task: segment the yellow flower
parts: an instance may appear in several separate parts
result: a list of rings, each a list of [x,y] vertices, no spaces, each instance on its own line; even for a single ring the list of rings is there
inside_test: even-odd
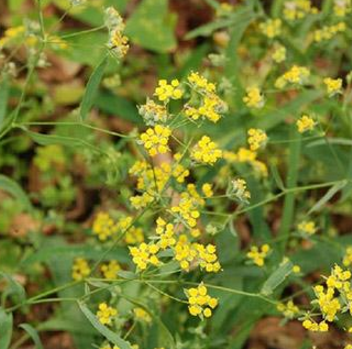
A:
[[[207,198],[212,197],[214,194],[212,189],[212,185],[209,183],[204,183],[202,187],[202,191]]]
[[[320,29],[315,30],[313,33],[315,42],[319,42],[327,40],[329,40],[334,37],[334,36],[340,32],[344,32],[346,29],[346,25],[344,22],[340,22],[336,24],[329,26],[325,26]]]
[[[110,216],[108,213],[101,212],[99,213],[98,213],[93,223],[92,229],[93,233],[94,234],[98,236],[99,240],[104,241],[116,233],[117,229],[116,223],[114,221]]]
[[[299,308],[294,304],[292,300],[291,300],[286,303],[287,304],[279,303],[277,307],[278,311],[282,312],[285,317],[289,319],[291,319],[295,318],[298,313],[299,315]]]
[[[337,79],[333,79],[328,77],[329,78],[325,78],[323,81],[326,87],[327,92],[330,98],[336,94],[341,93],[342,85],[342,79],[338,78]]]
[[[133,257],[133,263],[141,270],[145,270],[149,264],[156,266],[160,264],[160,262],[157,256],[156,255],[159,251],[160,247],[156,244],[151,243],[149,245],[143,242],[137,247],[129,247],[131,256]]]
[[[216,87],[215,84],[208,82],[208,80],[197,72],[192,72],[187,78],[188,82],[190,83],[193,88],[202,92],[209,93],[211,94],[215,92]]]
[[[266,134],[263,130],[251,128],[251,129],[248,130],[248,139],[247,139],[250,149],[250,150],[255,151],[261,148],[265,147],[268,138]]]
[[[219,159],[222,157],[222,152],[221,150],[217,148],[217,144],[211,140],[208,136],[203,136],[193,149],[191,153],[191,157],[197,162],[199,162],[209,164],[213,164]]]
[[[105,279],[115,279],[117,278],[117,274],[121,269],[121,267],[117,261],[113,260],[108,263],[104,264],[102,264],[101,269]]]
[[[286,72],[275,81],[275,87],[279,89],[285,88],[287,84],[302,85],[305,83],[310,75],[310,72],[308,68],[295,65],[293,67]]]
[[[343,258],[343,265],[346,267],[348,267],[352,265],[352,246],[348,246],[346,249],[345,254]]]
[[[88,263],[85,259],[81,258],[76,258],[72,267],[72,278],[77,281],[82,280],[90,274],[91,270]]]
[[[232,181],[232,190],[229,194],[233,194],[239,201],[244,203],[248,203],[248,201],[251,197],[251,195],[249,191],[247,189],[247,184],[245,180],[241,178],[238,178]]]
[[[138,108],[139,113],[143,118],[147,126],[148,125],[153,126],[158,123],[164,123],[167,121],[168,115],[165,105],[161,105],[157,104],[152,100],[148,99],[146,103]]]
[[[163,154],[169,151],[168,142],[169,138],[171,134],[171,130],[167,127],[161,125],[157,125],[153,128],[150,128],[144,133],[140,136],[141,141],[145,148],[148,152],[150,156],[154,156],[158,154]]]
[[[280,44],[276,45],[276,46],[272,55],[272,58],[276,63],[280,63],[286,60],[286,48]]]
[[[264,98],[260,91],[261,90],[257,87],[248,87],[246,90],[246,96],[243,97],[243,101],[248,107],[253,108],[262,108],[264,105]]]
[[[152,319],[148,312],[146,311],[142,308],[138,307],[133,309],[134,314],[137,320],[143,321],[147,323],[149,323],[153,320]]]
[[[170,99],[172,99],[176,100],[182,98],[183,94],[183,91],[179,88],[180,82],[176,79],[172,80],[170,84],[167,83],[167,80],[163,79],[158,81],[158,86],[155,90],[155,96],[157,96],[159,100],[167,103]]]
[[[268,19],[267,21],[260,24],[259,27],[260,31],[266,36],[271,39],[281,34],[281,29],[282,23],[280,19]]]
[[[208,293],[206,286],[202,283],[195,288],[186,289],[185,292],[188,298],[189,308],[188,306],[189,312],[192,316],[197,316],[204,317],[208,318],[212,316],[212,310],[216,308],[218,304],[218,300],[216,298],[212,298]]]
[[[156,232],[159,237],[158,245],[161,249],[165,249],[174,246],[176,243],[174,227],[174,225],[170,223],[166,223],[160,216],[157,220],[157,225]]]
[[[96,315],[100,323],[104,325],[111,325],[112,323],[113,317],[117,315],[117,311],[116,309],[109,306],[104,302],[102,303],[100,303]]]
[[[327,332],[329,328],[328,324],[324,321],[323,321],[319,323],[314,322],[308,319],[305,319],[302,324],[304,328],[310,331],[315,332]]]
[[[349,13],[351,12],[351,0],[334,0],[334,14],[338,17],[344,17]]]
[[[247,253],[247,257],[253,261],[257,266],[262,267],[264,266],[265,259],[271,250],[269,245],[267,244],[265,244],[259,248],[256,246],[252,246],[249,252]]]
[[[312,221],[304,221],[298,224],[298,230],[304,234],[310,235],[314,235],[316,233],[317,229],[317,228],[314,222]]]
[[[301,269],[299,265],[294,265],[292,269],[293,273],[297,274],[301,272]]]
[[[284,7],[283,14],[285,19],[291,21],[295,20],[302,19],[308,15],[309,14],[314,14],[318,12],[318,10],[316,7],[312,7],[311,2],[310,0],[292,0],[288,1],[284,1]]]
[[[312,118],[307,115],[303,115],[298,121],[297,119],[296,125],[299,133],[302,133],[313,130],[316,123],[315,122]]]

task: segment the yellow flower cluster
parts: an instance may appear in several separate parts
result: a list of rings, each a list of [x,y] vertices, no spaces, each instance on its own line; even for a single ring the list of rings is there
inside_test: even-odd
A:
[[[5,46],[6,45],[12,40],[24,35],[25,31],[25,27],[23,26],[16,26],[18,27],[13,27],[6,29],[2,38],[0,38],[0,48]]]
[[[271,250],[269,245],[267,244],[265,244],[259,248],[256,246],[252,246],[250,250],[247,254],[247,257],[253,261],[257,266],[262,267],[264,266],[265,259],[268,255],[270,251]]]
[[[197,120],[201,118],[205,118],[215,123],[221,118],[220,113],[225,111],[226,107],[223,101],[219,97],[214,94],[203,97],[203,101],[199,108],[192,107],[190,106],[186,106],[185,114],[193,120]]]
[[[120,218],[118,222],[117,223],[117,228],[119,233],[124,234],[124,240],[126,244],[131,245],[143,242],[144,240],[143,230],[141,228],[132,226],[133,218],[130,216],[125,216],[127,217]]]
[[[333,10],[334,8],[334,14],[339,17],[344,17],[349,13],[351,12],[351,7],[352,5],[351,0],[334,0],[334,5]]]
[[[286,60],[286,51],[287,51],[285,47],[279,44],[277,44],[274,49],[274,51],[272,55],[272,59],[277,63],[280,63]]]
[[[300,119],[297,120],[296,125],[299,133],[302,133],[313,130],[316,123],[315,122],[311,117],[307,115],[303,115]]]
[[[155,90],[154,94],[159,100],[163,102],[168,103],[170,99],[178,100],[178,99],[182,98],[183,94],[183,90],[179,87],[180,83],[177,79],[172,80],[170,84],[168,84],[167,80],[163,79],[158,81],[158,86]]]
[[[288,84],[299,85],[303,85],[307,80],[310,75],[310,72],[308,68],[300,66],[295,65],[291,67],[291,69],[286,72],[275,81],[275,87],[279,89],[285,88]]]
[[[92,227],[93,234],[97,235],[100,241],[105,241],[110,237],[115,234],[117,230],[117,226],[113,219],[112,219],[108,213],[103,212],[99,212],[95,218]]]
[[[352,264],[352,246],[348,246],[346,249],[345,254],[343,258],[343,262],[342,262],[345,267],[350,267]]]
[[[266,164],[259,160],[257,160],[257,153],[249,149],[248,149],[241,147],[238,151],[237,153],[226,151],[223,152],[223,157],[227,162],[232,163],[237,163],[235,162],[243,163],[247,163],[251,165],[254,169],[257,172],[264,177],[267,177],[268,173],[268,170]]]
[[[121,16],[117,10],[112,7],[108,7],[105,11],[105,24],[109,30],[109,39],[108,46],[113,54],[119,59],[123,58],[127,53],[129,49],[128,38],[122,33],[125,29],[125,25],[123,20]]]
[[[300,232],[306,235],[313,235],[316,233],[317,229],[317,228],[314,221],[302,221],[302,222],[298,224],[298,228],[299,232]]]
[[[187,78],[188,81],[193,88],[203,93],[214,93],[216,88],[215,84],[212,83],[208,81],[205,77],[201,76],[198,72],[192,72]]]
[[[144,270],[147,268],[148,264],[154,265],[155,266],[160,264],[160,262],[157,256],[156,255],[159,251],[160,247],[156,244],[147,244],[143,242],[138,246],[140,247],[129,247],[130,253],[131,254],[133,258],[133,262],[140,270]]]
[[[174,246],[176,243],[174,227],[174,225],[170,223],[166,223],[166,221],[160,217],[156,220],[157,225],[156,232],[160,238],[159,242],[158,240],[158,245],[159,245],[161,249],[166,249],[166,248]]]
[[[247,140],[251,151],[255,151],[261,148],[265,147],[265,146],[267,142],[268,138],[266,134],[263,130],[251,128],[251,129],[248,130],[247,135],[248,133],[248,138]]]
[[[335,265],[331,273],[326,280],[326,287],[319,285],[314,287],[315,294],[317,299],[312,302],[318,304],[322,316],[324,320],[318,324],[310,318],[303,321],[303,327],[311,331],[328,331],[329,327],[328,322],[333,322],[337,317],[339,313],[344,313],[348,311],[352,314],[352,308],[351,304],[352,298],[352,294],[351,279],[352,275],[350,271],[344,270],[339,266]],[[308,317],[309,313],[305,316]]]
[[[246,94],[243,98],[243,101],[248,107],[253,108],[262,108],[264,105],[264,98],[259,88],[257,87],[248,87],[246,90]]]
[[[133,309],[134,315],[136,319],[143,322],[149,323],[153,320],[152,319],[148,312],[143,309],[144,308],[138,307]]]
[[[72,268],[72,278],[77,281],[85,279],[90,274],[91,270],[88,263],[85,259],[81,258],[76,258],[74,261]]]
[[[315,332],[326,332],[329,330],[329,326],[328,325],[325,321],[320,321],[322,322],[318,323],[312,320],[308,319],[305,319],[302,324],[304,328],[310,331]]]
[[[323,83],[325,84],[327,92],[330,98],[331,97],[341,92],[342,86],[342,79],[340,78],[334,79],[327,77],[328,78],[324,78]]]
[[[171,132],[170,128],[158,124],[153,128],[147,129],[145,133],[141,134],[140,139],[145,148],[152,157],[158,154],[163,154],[169,151],[168,142]]]
[[[245,180],[241,178],[238,178],[232,181],[232,190],[230,191],[230,195],[234,195],[234,197],[242,203],[248,203],[248,201],[251,197],[251,195],[249,191],[247,189],[247,184]]]
[[[217,96],[215,92],[216,88],[215,84],[209,82],[206,78],[195,72],[192,72],[187,78],[187,79],[192,89],[198,93],[200,100],[199,106],[195,107],[196,106],[185,105],[185,114],[190,118],[195,121],[201,118],[203,119],[207,119],[212,122],[216,123],[221,117],[220,113],[224,113],[227,109],[226,103]]]
[[[139,113],[143,118],[143,119],[148,126],[155,126],[155,124],[160,123],[164,123],[168,120],[168,115],[167,110],[165,105],[160,105],[156,103],[152,100],[148,99],[146,103],[138,108]]]
[[[336,34],[346,31],[346,25],[344,22],[340,22],[336,24],[329,26],[325,26],[320,29],[315,30],[313,33],[315,42],[319,42],[329,40],[333,38]]]
[[[216,298],[212,298],[208,293],[206,286],[202,283],[196,288],[192,288],[185,290],[185,292],[188,298],[189,308],[188,306],[189,311],[192,316],[203,316],[207,318],[212,317],[212,309],[216,308],[218,304],[218,300]]]
[[[292,0],[290,1],[285,1],[284,3],[284,7],[283,14],[285,19],[290,21],[299,19],[303,19],[305,17],[309,14],[314,14],[318,13],[318,9],[315,7],[313,7],[310,0]]]
[[[104,325],[111,325],[113,319],[117,314],[118,313],[116,309],[107,305],[104,301],[103,303],[100,303],[96,315],[100,323]]]
[[[281,303],[280,302],[277,306],[278,311],[279,311],[283,314],[285,318],[289,319],[293,319],[294,318],[298,315],[300,311],[298,307],[299,306],[296,306],[292,300],[291,300],[286,303],[287,304]]]
[[[276,37],[280,35],[281,33],[282,21],[279,19],[268,19],[266,22],[260,23],[259,28],[262,33],[266,36],[271,39]]]
[[[209,136],[203,136],[201,139],[192,150],[191,155],[192,159],[196,161],[197,162],[208,164],[213,164],[219,159],[222,157],[222,152],[221,150],[217,148],[217,144],[211,140]]]
[[[208,244],[207,246],[197,243],[191,243],[188,239],[187,235],[181,234],[179,238],[175,247],[174,252],[175,254],[174,259],[180,263],[181,269],[188,272],[192,266],[194,267],[198,265],[207,272],[212,273],[216,273],[221,270],[221,266],[218,260],[216,253],[216,248],[213,244]]]
[[[197,225],[197,220],[200,216],[200,214],[198,210],[197,209],[197,203],[189,192],[182,192],[181,195],[180,201],[177,206],[173,206],[171,209],[171,212],[179,215],[185,222],[189,227],[193,228]]]
[[[149,203],[161,192],[171,176],[175,178],[178,183],[184,183],[186,177],[188,177],[190,173],[180,162],[181,158],[179,154],[174,155],[175,162],[171,165],[170,163],[164,162],[157,166],[153,167],[145,161],[138,161],[133,165],[129,171],[129,173],[137,177],[137,189],[145,192],[141,195],[135,196],[130,198],[131,203],[136,209],[145,207]]]
[[[117,278],[117,274],[121,269],[121,268],[120,264],[115,260],[110,261],[110,262],[102,264],[100,269],[105,279],[112,280]]]

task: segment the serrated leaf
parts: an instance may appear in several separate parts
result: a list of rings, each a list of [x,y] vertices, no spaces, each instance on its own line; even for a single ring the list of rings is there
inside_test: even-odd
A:
[[[342,180],[344,181],[339,182],[332,186],[318,202],[309,210],[308,215],[309,215],[314,212],[320,210],[320,208],[326,204],[336,193],[346,186],[348,182],[347,180]]]
[[[21,187],[15,181],[8,177],[0,174],[0,189],[10,194],[22,204],[24,209],[28,211],[32,211],[33,207],[28,197]]]
[[[286,279],[292,272],[293,265],[291,261],[287,260],[279,265],[279,266],[269,277],[265,282],[262,287],[261,292],[262,294],[267,296],[272,294],[275,289],[286,280]]]
[[[0,306],[0,349],[8,349],[10,345],[12,334],[13,322],[13,318],[12,313],[6,313],[4,309]]]
[[[25,330],[29,335],[32,339],[35,344],[35,348],[38,349],[44,349],[42,344],[38,333],[36,329],[34,329],[31,325],[27,324],[23,324],[19,325],[19,327]]]
[[[80,107],[80,116],[83,121],[85,121],[90,110],[93,105],[96,95],[106,67],[108,60],[108,56],[105,56],[95,69],[91,75],[88,81],[86,89]]]
[[[78,302],[79,306],[82,312],[95,329],[107,339],[107,340],[120,347],[120,349],[132,349],[130,343],[124,340],[105,326],[101,324],[97,318],[89,309],[84,303]]]
[[[144,0],[135,11],[130,18],[127,23],[125,32],[131,41],[147,49],[162,53],[168,52],[176,47],[176,41],[174,32],[176,21],[175,15],[168,13],[168,0]]]

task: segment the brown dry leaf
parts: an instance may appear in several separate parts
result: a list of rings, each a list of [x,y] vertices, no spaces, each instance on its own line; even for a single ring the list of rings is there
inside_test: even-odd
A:
[[[13,238],[25,237],[30,231],[34,231],[38,229],[39,227],[39,222],[35,221],[29,214],[25,213],[21,213],[17,215],[16,215],[13,220],[10,227],[10,236],[15,237]]]
[[[282,319],[275,317],[268,317],[259,321],[251,333],[248,345],[248,349],[263,349],[267,348],[276,349],[297,349],[301,348],[305,335],[305,331],[299,321],[291,321],[282,326],[280,323]]]
[[[52,53],[48,53],[47,58],[50,66],[43,69],[39,70],[39,75],[42,81],[49,83],[62,82],[67,83],[75,77],[81,69],[81,65],[78,63],[72,62]]]

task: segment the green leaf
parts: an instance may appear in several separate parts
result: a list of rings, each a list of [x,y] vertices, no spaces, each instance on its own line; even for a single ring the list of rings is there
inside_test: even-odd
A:
[[[176,20],[175,15],[169,14],[168,11],[168,0],[144,0],[135,11],[130,18],[127,23],[125,32],[132,42],[141,46],[147,49],[162,53],[168,52],[176,48],[176,41],[174,31]]]
[[[206,24],[199,27],[189,32],[185,37],[186,41],[200,36],[204,36],[206,37],[212,35],[212,33],[220,29],[232,26],[236,26],[241,27],[242,25],[247,23],[253,19],[255,15],[251,9],[246,8],[242,8],[237,11],[232,15],[228,17],[219,19]]]
[[[1,129],[6,113],[7,109],[7,105],[9,94],[9,87],[8,80],[5,78],[1,81],[0,86],[0,129]]]
[[[95,106],[106,113],[112,114],[122,118],[126,120],[138,124],[143,124],[143,119],[138,113],[136,106],[132,103],[126,99],[120,96],[111,94],[111,93],[105,91],[101,91],[98,96],[95,102]]]
[[[28,211],[32,211],[33,207],[28,197],[21,187],[13,180],[10,178],[4,175],[0,175],[0,189],[10,194],[15,198],[22,204],[24,209]]]
[[[38,349],[44,349],[39,336],[37,330],[32,327],[31,325],[27,324],[22,324],[18,326],[25,330],[29,335],[32,339],[35,344],[35,348]]]
[[[10,345],[12,335],[13,319],[12,313],[6,313],[4,309],[0,306],[0,349],[8,349]]]
[[[100,323],[97,318],[89,309],[84,303],[78,302],[79,306],[81,310],[86,317],[95,329],[107,339],[107,340],[120,347],[120,349],[132,349],[130,343],[122,339],[122,338]]]
[[[287,261],[282,262],[279,266],[269,277],[265,282],[262,287],[261,292],[262,294],[267,296],[272,294],[275,289],[286,280],[286,279],[292,272],[293,265],[291,261],[289,260],[285,260]]]
[[[8,284],[4,291],[2,295],[2,297],[9,295],[16,295],[19,303],[23,303],[24,302],[26,298],[26,294],[24,289],[23,286],[10,275],[6,273],[0,271],[0,275],[7,280]]]
[[[85,258],[95,260],[99,260],[101,256],[104,251],[104,249],[83,245],[81,246],[77,245],[73,246],[71,245],[69,246],[46,246],[36,251],[23,260],[20,264],[27,265],[40,262],[46,262],[51,259],[53,255],[54,255],[60,258],[72,259],[78,256],[81,256]],[[129,263],[130,259],[126,250],[120,247],[116,247],[106,255],[106,260],[115,259],[122,263]]]
[[[314,212],[320,210],[320,208],[326,204],[335,194],[347,185],[348,181],[346,180],[341,180],[343,181],[337,183],[329,189],[321,199],[309,210],[308,215],[309,215]]]
[[[87,85],[86,90],[81,103],[80,110],[80,115],[82,120],[85,121],[90,110],[93,104],[102,78],[108,61],[108,56],[105,56],[93,72],[90,77]]]

